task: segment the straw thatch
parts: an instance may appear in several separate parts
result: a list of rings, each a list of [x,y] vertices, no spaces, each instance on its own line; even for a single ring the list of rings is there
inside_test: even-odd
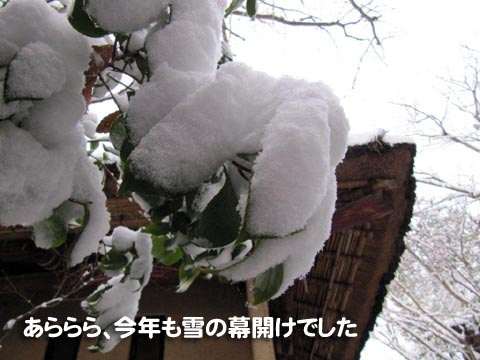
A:
[[[275,340],[277,359],[340,359],[344,360],[357,359],[382,308],[382,304],[387,291],[386,287],[393,277],[404,248],[403,239],[411,217],[414,199],[413,158],[415,154],[415,145],[405,144],[390,146],[379,142],[350,148],[345,161],[337,168],[338,190],[337,209],[333,224],[334,232],[317,258],[311,271],[304,280],[299,280],[282,297],[270,303],[271,315],[285,319],[292,316],[294,319],[323,318],[324,329],[328,330],[344,316],[356,324],[357,338],[337,337],[323,338],[319,337],[311,338],[303,335],[303,329],[297,327],[292,336]],[[384,199],[383,206],[377,206],[381,211],[370,211],[370,219],[366,216],[360,219],[365,213],[362,209],[372,209],[367,204],[371,204],[374,197]],[[350,208],[355,209],[338,221],[335,221],[341,212]]]

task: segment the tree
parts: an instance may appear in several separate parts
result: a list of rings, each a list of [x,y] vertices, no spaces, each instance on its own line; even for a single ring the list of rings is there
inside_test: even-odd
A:
[[[391,285],[380,321],[375,332],[376,338],[408,359],[478,359],[480,352],[479,342],[480,336],[480,261],[480,252],[478,210],[478,184],[474,168],[468,182],[450,179],[436,173],[417,171],[417,181],[421,184],[446,191],[438,199],[422,200],[417,202],[411,230],[406,239],[406,250],[395,278]],[[402,105],[411,113],[416,129],[416,134],[434,144],[439,143],[466,150],[465,154],[476,158],[479,154],[480,129],[479,106],[479,70],[475,51],[468,49],[467,63],[465,75],[461,80],[451,79],[446,82],[447,86],[445,109],[441,116],[413,105]]]
[[[226,1],[147,0],[75,1],[69,6],[63,1],[3,0],[0,12],[0,76],[2,89],[0,124],[0,224],[6,225],[20,224],[33,227],[34,239],[38,247],[55,248],[66,244],[64,277],[80,272],[76,287],[59,290],[55,298],[42,304],[32,304],[32,309],[7,324],[6,329],[42,307],[56,305],[98,277],[98,269],[83,260],[91,254],[99,251],[99,266],[107,278],[81,305],[96,318],[102,329],[111,330],[115,321],[124,315],[134,317],[142,289],[148,282],[154,259],[167,265],[180,263],[180,291],[184,291],[200,275],[214,275],[234,281],[254,278],[256,303],[281,294],[296,278],[305,274],[329,234],[336,190],[334,169],[345,153],[348,124],[335,96],[323,85],[285,78],[278,81],[240,64],[228,62],[229,54],[220,47]],[[101,191],[100,177],[89,158],[113,180],[112,163],[118,162],[121,174],[119,195],[136,197],[152,224],[136,232],[121,227],[105,238],[109,227],[104,195]],[[349,4],[357,19],[323,22],[312,16],[291,23],[298,26],[339,27],[349,36],[347,29],[364,22],[370,25],[373,38],[378,40],[374,24],[378,18],[352,0]],[[225,13],[286,22],[286,18],[257,12],[257,1],[232,1]],[[112,100],[119,109],[101,121],[96,131],[95,115],[83,106]],[[112,335],[109,341],[102,339],[95,349],[109,351],[120,339]],[[73,227],[81,227],[80,235],[71,243],[66,243],[67,231]],[[259,8],[292,13],[296,11],[262,2]],[[91,51],[91,38],[100,38]]]

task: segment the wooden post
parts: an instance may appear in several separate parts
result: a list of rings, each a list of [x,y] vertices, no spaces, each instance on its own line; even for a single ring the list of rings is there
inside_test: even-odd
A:
[[[253,339],[253,337],[251,341],[252,351],[252,360],[275,360],[276,358],[275,352],[274,350],[273,339]],[[250,320],[254,317],[269,317],[268,302],[264,302],[257,305],[253,305],[254,301],[253,290],[253,280],[247,280],[246,284],[247,288],[247,293],[248,309]]]

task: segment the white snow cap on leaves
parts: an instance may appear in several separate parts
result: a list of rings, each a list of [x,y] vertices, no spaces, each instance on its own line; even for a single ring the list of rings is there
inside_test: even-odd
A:
[[[127,125],[130,131],[131,140],[136,144],[179,103],[203,86],[213,80],[218,60],[221,54],[220,49],[221,26],[224,12],[226,6],[224,1],[200,0],[195,1],[177,0],[172,2],[172,19],[168,25],[154,27],[147,37],[146,44],[149,61],[149,67],[153,75],[149,83],[138,90],[130,105],[127,120]]]
[[[51,216],[54,210],[58,221],[68,222],[81,214],[88,220],[71,253],[70,263],[74,265],[82,261],[84,257],[97,250],[98,243],[109,229],[109,216],[105,204],[105,197],[101,190],[99,172],[87,158],[84,133],[79,122],[85,110],[84,100],[81,94],[84,84],[84,71],[88,68],[90,48],[84,37],[72,29],[65,16],[52,8],[43,0],[12,0],[0,9],[0,32],[2,36],[0,43],[1,63],[3,68],[8,68],[8,73],[0,72],[1,86],[0,121],[0,225],[36,225],[39,234],[38,224]],[[48,246],[49,242],[40,235],[36,240],[40,246]],[[71,200],[84,204],[85,214],[80,204],[72,212]],[[21,98],[33,98],[38,100],[28,101]],[[12,97],[20,100],[8,102]],[[3,98],[5,92],[7,99]]]
[[[62,92],[37,103],[31,108],[29,116],[23,119],[23,128],[31,133],[35,139],[45,146],[51,148],[56,146],[55,144],[62,141],[65,135],[71,133],[83,115],[85,110],[84,100],[81,93],[73,92],[69,90],[63,90]]]
[[[7,49],[18,49],[18,51],[32,43],[40,42],[47,45],[50,49],[56,52],[64,64],[66,76],[65,88],[79,93],[83,90],[84,78],[83,73],[88,67],[90,49],[86,40],[70,26],[64,14],[59,13],[48,5],[44,0],[12,0],[4,7],[0,9],[0,27],[2,38],[0,45],[0,54]],[[9,53],[13,50],[7,50]]]
[[[225,9],[225,1],[199,0],[194,1],[180,0],[173,0],[172,5],[172,18],[170,23],[162,28],[157,28],[147,37],[146,46],[149,57],[150,69],[154,72],[161,63],[165,62],[171,67],[181,71],[195,71],[209,73],[214,72],[221,54],[221,26]]]
[[[10,64],[8,70],[6,94],[11,99],[44,99],[61,90],[66,80],[66,76],[65,67],[60,54],[43,42],[35,42],[29,44],[20,50]]]
[[[84,204],[85,210],[88,212],[87,221],[70,255],[70,265],[73,266],[81,262],[85,257],[98,250],[99,241],[106,235],[110,228],[110,216],[106,206],[106,197],[102,190],[101,185],[100,172],[87,157],[84,153],[80,158],[75,167],[74,179],[75,180],[71,198],[78,202]]]
[[[0,49],[2,50],[0,53],[0,66],[4,66],[10,63],[10,61],[14,58],[15,54],[19,51],[18,47],[14,44],[7,40],[2,38],[1,40],[0,38]]]
[[[334,172],[334,168],[329,168],[327,172],[327,186],[324,195],[318,199],[316,208],[313,215],[308,221],[304,230],[292,235],[281,238],[262,240],[253,253],[247,256],[245,260],[230,268],[221,272],[222,275],[235,281],[241,281],[252,278],[274,266],[279,264],[283,264],[283,280],[282,285],[274,297],[281,295],[287,288],[293,284],[294,280],[307,274],[313,263],[316,255],[322,248],[325,242],[329,238],[331,227],[331,221],[335,207],[336,195],[336,180]]]
[[[262,241],[257,249],[242,262],[223,273],[234,280],[241,280],[255,276],[280,262],[284,264],[284,280],[282,291],[292,283],[294,279],[305,274],[309,270],[315,255],[322,247],[329,234],[336,194],[334,170],[346,152],[349,126],[338,100],[326,86],[320,83],[311,83],[286,77],[275,79],[236,62],[222,65],[214,79],[181,101],[142,138],[130,157],[130,165],[136,176],[172,193],[186,192],[198,187],[226,162],[241,154],[259,153],[252,167],[253,174],[244,220],[248,234],[254,238],[270,237],[275,239]],[[245,190],[237,189],[237,196],[246,199]]]
[[[234,159],[240,154],[255,154],[250,187],[238,185],[239,179],[234,180],[236,194],[242,201],[243,223],[251,239],[268,238],[260,241],[256,249],[244,259],[223,272],[225,276],[235,280],[250,278],[278,264],[283,264],[284,281],[279,292],[283,292],[297,277],[302,276],[309,270],[315,256],[329,235],[336,195],[335,168],[345,154],[349,126],[337,99],[325,85],[287,78],[275,79],[237,63],[223,65],[217,72],[217,62],[221,54],[221,27],[226,1],[200,0],[196,1],[172,0],[171,21],[167,24],[161,21],[150,29],[145,42],[152,77],[147,85],[138,91],[128,110],[127,125],[131,139],[136,146],[129,158],[129,168],[138,179],[146,180],[160,188],[176,194],[196,189],[225,163]],[[102,24],[100,17],[94,13],[96,5],[113,23],[118,20],[105,8],[113,2],[98,0],[91,0],[88,11]],[[218,185],[200,189],[196,209],[204,208],[213,194],[219,191]],[[221,267],[232,262],[231,253],[225,248],[218,259],[211,262],[212,266]],[[119,236],[121,249],[127,247],[131,241],[123,238],[127,231],[114,233],[112,243],[115,247],[115,236]],[[189,243],[184,250],[193,254],[204,249]],[[143,28],[153,22],[153,18],[141,18]],[[125,13],[131,5],[121,1],[120,9]],[[118,31],[139,30],[135,26]],[[228,172],[236,171],[233,166],[228,166]],[[119,24],[129,26],[125,20]],[[147,1],[137,3],[147,5]]]
[[[88,13],[100,27],[111,32],[120,33],[128,33],[145,28],[160,17],[164,9],[168,4],[168,0],[88,0],[86,9]]]
[[[88,311],[93,308],[98,315],[95,323],[110,334],[110,339],[101,338],[102,352],[108,352],[121,341],[120,333],[115,332],[113,323],[125,316],[134,319],[137,312],[141,295],[141,291],[148,282],[153,268],[152,245],[150,235],[130,230],[124,227],[117,227],[112,234],[111,241],[113,248],[119,251],[127,251],[133,246],[137,255],[132,261],[129,272],[125,272],[110,279],[107,283],[108,289],[101,295],[97,301],[93,302],[83,301],[82,306]],[[101,284],[94,293],[103,290],[106,286]]]
[[[78,153],[81,148],[82,140],[71,136],[66,139],[66,143],[54,150],[47,150],[26,131],[18,128],[9,121],[1,121],[0,126],[0,225],[13,225],[17,224],[30,225],[49,217],[53,209],[57,207],[70,196],[73,186],[73,178],[74,168],[78,158]]]
[[[197,72],[188,72],[176,70],[172,68],[166,63],[162,63],[156,69],[150,82],[141,87],[131,101],[128,112],[127,123],[132,141],[136,144],[146,135],[151,128],[161,120],[179,103],[186,97],[211,80],[213,76]]]

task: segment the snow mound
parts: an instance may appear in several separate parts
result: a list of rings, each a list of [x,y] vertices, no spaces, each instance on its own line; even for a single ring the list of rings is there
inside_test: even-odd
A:
[[[100,27],[114,33],[128,33],[145,28],[151,23],[158,19],[168,4],[168,0],[88,0],[86,9],[89,14]]]
[[[65,229],[69,221],[82,216],[86,222],[81,235],[73,247],[69,261],[71,265],[79,264],[84,257],[97,250],[98,243],[109,229],[109,216],[105,204],[105,197],[101,191],[99,170],[87,159],[84,132],[80,122],[85,110],[84,100],[81,94],[84,82],[84,71],[88,68],[90,49],[88,42],[70,26],[64,14],[59,13],[42,0],[13,0],[0,9],[0,30],[2,37],[0,44],[0,62],[3,67],[0,71],[1,88],[0,99],[0,191],[0,225],[32,225],[37,228],[35,240],[39,246],[46,247],[53,246],[53,240],[47,237],[56,231],[48,219],[54,214],[55,221],[64,223]]]

